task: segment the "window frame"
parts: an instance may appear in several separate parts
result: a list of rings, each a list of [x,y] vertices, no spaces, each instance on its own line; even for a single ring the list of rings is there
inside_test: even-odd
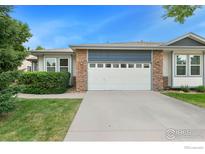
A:
[[[127,67],[128,69],[127,64],[127,63],[120,63],[120,68],[126,69]],[[122,65],[125,65],[125,67],[122,67]]]
[[[112,68],[116,69],[120,68],[120,64],[118,63],[113,63],[112,66]],[[117,67],[114,66],[117,65]]]
[[[189,76],[197,76],[195,77],[201,76],[201,67],[202,61],[201,63],[202,60],[202,56],[198,54],[190,54],[189,57]],[[191,72],[191,66],[199,66],[199,75],[192,75]],[[199,63],[200,62],[199,64],[191,64],[191,56],[199,56],[199,61],[200,59]]]
[[[104,63],[97,63],[96,69],[97,68],[104,68]],[[99,67],[99,65],[102,65],[102,67]]]
[[[148,69],[146,68],[150,68],[150,64],[148,63],[144,63],[143,66],[143,68]]]
[[[94,69],[92,68],[96,68],[96,63],[89,63],[89,68]],[[94,65],[94,67],[93,67],[90,65]]]
[[[132,69],[135,68],[135,64],[133,63],[128,63],[127,66],[128,69]],[[133,67],[130,67],[131,66]]]
[[[61,72],[61,67],[66,68],[67,66],[67,72],[69,72],[69,59],[67,58],[62,58],[64,57],[60,58],[59,59],[59,72]],[[61,66],[60,62],[61,60],[62,59],[67,59],[68,63],[68,65],[66,66]]]
[[[48,71],[48,69],[46,68],[51,67],[55,67],[55,71],[53,72],[57,72],[57,58],[51,57],[49,58],[45,58],[45,69],[47,73]],[[47,60],[50,59],[55,59],[55,66],[47,66]]]
[[[188,65],[187,67],[188,63],[188,59],[189,59],[187,54],[175,54],[175,76],[180,77],[186,77],[187,75]],[[186,64],[177,64],[177,56],[182,56],[180,55],[186,56]],[[177,72],[177,66],[185,66],[185,75],[178,75]]]
[[[143,65],[142,63],[136,63],[135,66],[135,68],[139,68],[139,69],[143,68],[142,64]],[[141,67],[138,67],[139,66]]]

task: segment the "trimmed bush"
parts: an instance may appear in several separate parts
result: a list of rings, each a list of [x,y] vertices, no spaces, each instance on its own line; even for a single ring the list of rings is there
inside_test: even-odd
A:
[[[199,92],[205,92],[205,86],[199,86],[193,89],[196,91]]]
[[[19,76],[18,84],[23,86],[22,91],[23,93],[38,94],[53,94],[64,93],[67,89],[69,85],[70,73],[66,72],[24,72],[26,73],[22,73],[20,77]]]
[[[181,90],[185,92],[189,92],[190,90],[191,89],[187,86],[181,86],[180,89]]]

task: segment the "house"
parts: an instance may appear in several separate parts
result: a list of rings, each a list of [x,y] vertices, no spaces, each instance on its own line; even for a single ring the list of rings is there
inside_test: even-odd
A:
[[[38,71],[69,71],[72,76],[73,82],[76,86],[76,91],[97,90],[160,90],[169,87],[178,88],[176,87],[186,86],[193,87],[201,85],[205,85],[205,72],[204,68],[205,62],[205,38],[204,38],[193,33],[188,33],[166,43],[150,42],[111,43],[103,44],[89,44],[71,45],[70,48],[36,51],[32,51],[32,54],[38,57]]]
[[[26,57],[25,60],[24,59],[21,65],[21,66],[18,67],[18,70],[25,71],[25,72],[30,71],[36,71],[37,69],[37,57],[33,56],[34,55],[30,55]]]

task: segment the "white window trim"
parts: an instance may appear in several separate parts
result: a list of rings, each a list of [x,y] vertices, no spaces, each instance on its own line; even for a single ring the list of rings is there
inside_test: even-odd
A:
[[[96,63],[89,63],[89,68],[93,69],[96,68],[97,68],[97,67]],[[91,66],[92,64],[96,66],[92,67]]]
[[[201,66],[202,62],[202,55],[194,54],[190,54],[189,57],[189,76],[197,76],[195,77],[201,76],[201,72],[202,64]],[[191,66],[199,66],[200,68],[200,74],[198,75],[191,75]],[[191,56],[199,56],[200,58],[200,64],[191,64]]]
[[[56,58],[50,57],[52,58],[45,58],[45,68],[46,72],[48,72],[47,69],[47,67],[54,67],[52,66],[47,66],[47,59],[55,59],[55,72],[57,72],[57,58]]]
[[[69,72],[69,58],[65,58],[61,57],[60,59],[59,57],[59,67],[58,65],[59,69],[59,73],[60,71],[60,69],[61,67],[66,68],[67,67],[67,72]],[[60,60],[63,59],[67,59],[68,61],[68,66],[62,66],[60,64]]]
[[[175,64],[174,62],[175,68],[175,76],[180,77],[186,77],[187,75],[188,66],[187,68],[188,62],[188,55],[186,54],[175,54],[175,59],[174,57],[175,60]],[[182,55],[186,56],[186,64],[177,64],[177,56],[180,56],[178,55]],[[178,75],[177,72],[177,66],[185,66],[186,67],[185,71],[185,75]]]

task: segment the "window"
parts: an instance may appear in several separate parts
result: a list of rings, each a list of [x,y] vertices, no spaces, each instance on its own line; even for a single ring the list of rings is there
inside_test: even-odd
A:
[[[111,64],[105,64],[106,69],[107,68],[111,68]]]
[[[98,69],[99,68],[103,68],[103,64],[97,64]]]
[[[90,66],[90,68],[95,68],[95,64],[93,63],[91,63]]]
[[[144,68],[149,68],[149,64],[144,64]]]
[[[179,76],[185,76],[186,74],[186,69],[187,59],[187,55],[176,55],[176,75]]]
[[[128,64],[128,68],[134,68],[134,64]]]
[[[125,64],[121,64],[121,68],[126,68],[128,66]]]
[[[200,75],[200,56],[198,55],[191,55],[189,56],[190,60],[190,75],[196,76],[194,75]]]
[[[68,59],[60,59],[60,72],[68,72]]]
[[[119,64],[113,64],[113,68],[119,68]]]
[[[46,58],[46,71],[49,72],[55,72],[56,70],[56,58]]]
[[[142,68],[142,64],[136,64],[136,68]]]

